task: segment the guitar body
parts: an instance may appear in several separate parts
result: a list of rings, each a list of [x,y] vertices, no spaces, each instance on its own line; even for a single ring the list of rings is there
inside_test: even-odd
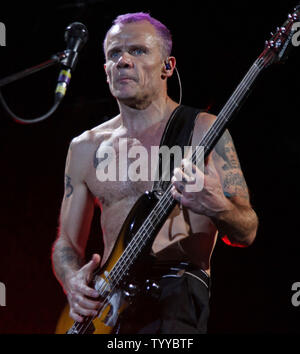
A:
[[[117,241],[109,258],[102,268],[101,267],[99,276],[106,280],[105,272],[110,272],[120,258],[129,242],[130,242],[135,233],[140,227],[155,205],[158,200],[153,192],[145,192],[136,202],[131,210],[124,223],[118,236]],[[99,317],[95,318],[92,322],[95,327],[93,333],[96,334],[108,334],[112,332],[113,327],[107,326],[104,321],[110,309],[110,305],[107,305],[100,313]],[[72,327],[74,320],[69,315],[69,305],[66,305],[61,314],[56,327],[55,334],[64,334]],[[149,254],[153,240],[149,242],[149,246],[145,248],[142,254],[147,260],[147,254]],[[134,269],[131,273],[131,278],[134,274],[139,279],[139,275],[137,271],[139,262],[137,261]],[[119,314],[127,307],[123,305],[120,309]]]

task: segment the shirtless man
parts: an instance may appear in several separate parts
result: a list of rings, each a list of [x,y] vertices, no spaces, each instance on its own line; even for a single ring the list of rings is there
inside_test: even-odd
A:
[[[163,131],[170,116],[178,104],[167,95],[167,80],[173,73],[176,63],[175,57],[171,56],[171,38],[166,27],[148,15],[139,13],[120,16],[107,33],[104,44],[106,62],[104,66],[110,90],[118,103],[121,114],[73,139],[70,145],[66,163],[66,177],[65,192],[61,209],[59,234],[53,248],[53,263],[55,274],[66,292],[70,307],[70,316],[76,321],[82,321],[84,316],[95,316],[101,303],[97,298],[98,292],[87,286],[93,270],[106,262],[113,248],[122,225],[131,208],[144,191],[151,190],[153,181],[112,181],[100,182],[96,177],[97,153],[103,146],[110,146],[114,148],[118,157],[120,138],[127,147],[142,145],[150,153],[151,146],[159,146]],[[255,213],[251,207],[247,188],[234,146],[227,130],[206,162],[204,174],[197,167],[193,166],[199,179],[204,179],[204,188],[197,192],[186,192],[184,186],[191,178],[179,169],[175,169],[172,181],[172,195],[182,205],[176,207],[156,237],[152,250],[158,259],[167,259],[188,260],[209,277],[210,271],[210,260],[218,233],[233,245],[249,246],[255,238],[258,221]],[[104,246],[104,252],[102,256],[95,254],[87,264],[84,259],[93,214],[95,201],[100,204]],[[197,145],[216,117],[207,113],[199,113],[196,120],[192,141],[192,145]],[[150,329],[155,333],[180,333],[180,328],[174,329],[172,325],[163,329]],[[225,143],[230,152],[230,165],[225,163]],[[196,310],[192,308],[191,312],[193,316]],[[189,162],[183,160],[184,167]]]

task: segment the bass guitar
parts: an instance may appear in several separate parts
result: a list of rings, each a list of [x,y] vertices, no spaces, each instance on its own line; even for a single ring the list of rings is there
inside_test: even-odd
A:
[[[85,317],[83,322],[75,322],[68,316],[69,308],[65,308],[57,324],[56,333],[80,334],[89,333],[97,333],[106,334],[111,333],[114,324],[120,313],[126,305],[122,303],[125,288],[129,293],[132,280],[135,276],[135,272],[141,256],[149,252],[156,236],[177,203],[171,195],[171,185],[159,196],[154,192],[145,192],[138,200],[130,212],[123,225],[114,248],[106,264],[100,269],[94,272],[91,284],[98,292],[103,302],[103,305],[97,317]],[[230,122],[250,92],[255,81],[264,69],[273,63],[283,61],[287,56],[288,49],[292,45],[296,27],[295,23],[300,21],[300,5],[298,5],[283,24],[265,44],[265,48],[250,68],[225,105],[208,131],[198,145],[204,148],[195,151],[190,158],[193,163],[205,159],[212,150],[224,132]]]

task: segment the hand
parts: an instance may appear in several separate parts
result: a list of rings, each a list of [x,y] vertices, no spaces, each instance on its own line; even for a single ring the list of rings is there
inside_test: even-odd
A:
[[[99,310],[102,302],[89,299],[90,298],[99,298],[99,293],[94,289],[88,286],[92,276],[92,272],[99,266],[100,262],[100,257],[98,254],[94,254],[90,262],[85,265],[79,270],[72,274],[68,280],[68,286],[67,295],[70,307],[70,317],[75,321],[82,322],[84,318],[83,316],[97,316]]]
[[[204,173],[195,165],[188,160],[183,158],[182,163],[184,172],[179,168],[174,169],[174,175],[171,181],[173,185],[171,191],[174,198],[181,204],[197,214],[202,214],[211,217],[215,217],[218,213],[232,209],[233,207],[230,201],[225,197],[219,176],[210,154],[204,166]]]

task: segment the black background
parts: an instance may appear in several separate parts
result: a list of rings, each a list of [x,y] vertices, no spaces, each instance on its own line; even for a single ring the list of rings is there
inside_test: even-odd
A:
[[[270,38],[270,33],[283,23],[296,4],[293,0],[276,3],[269,1],[247,1],[221,4],[186,1],[182,2],[128,2],[121,4],[111,1],[62,1],[34,2],[0,2],[0,22],[5,22],[7,35],[6,47],[0,47],[0,79],[47,60],[52,54],[65,50],[64,31],[67,25],[75,21],[83,22],[89,30],[89,41],[82,51],[67,94],[60,108],[45,122],[32,125],[20,125],[12,121],[4,109],[0,106],[1,211],[0,216],[0,281],[6,285],[6,307],[0,307],[0,333],[53,333],[58,317],[66,299],[52,272],[51,263],[51,248],[56,236],[58,218],[63,189],[65,159],[69,143],[73,137],[111,117],[117,112],[117,107],[108,90],[103,69],[102,40],[113,19],[121,13],[141,11],[149,12],[168,26],[173,34],[174,45],[173,50],[183,85],[183,103],[204,108],[209,106],[212,113],[217,114],[251,65],[264,48],[264,41]],[[247,249],[233,248],[218,241],[212,260],[212,280],[211,315],[209,325],[209,333],[300,333],[299,308],[291,305],[292,284],[300,279],[298,255],[300,250],[298,237],[299,161],[300,144],[298,139],[300,60],[300,47],[295,47],[285,65],[273,65],[264,71],[255,88],[230,127],[244,173],[251,193],[252,203],[260,219],[260,226],[255,243]],[[59,68],[56,66],[4,87],[2,91],[7,103],[16,114],[25,118],[33,118],[46,112],[51,106]],[[90,252],[101,245],[97,210],[91,235]],[[169,80],[170,94],[174,99],[178,99],[178,83],[175,77]]]

